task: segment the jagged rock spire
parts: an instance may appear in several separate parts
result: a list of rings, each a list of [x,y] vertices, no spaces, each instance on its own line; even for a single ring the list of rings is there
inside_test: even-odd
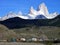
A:
[[[39,5],[39,10],[37,12],[31,5],[30,14],[35,15],[43,14],[44,15],[48,15],[49,13],[47,8],[45,4],[46,3],[43,3]]]
[[[44,4],[46,3],[41,3],[39,6],[40,13],[43,12],[45,14],[43,15],[48,15],[49,13],[46,5]]]

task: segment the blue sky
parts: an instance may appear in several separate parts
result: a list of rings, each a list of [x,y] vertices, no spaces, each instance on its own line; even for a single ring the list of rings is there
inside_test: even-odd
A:
[[[0,15],[1,17],[6,15],[7,13],[11,11],[16,13],[20,11],[25,14],[26,12],[26,14],[29,13],[29,10],[31,6],[33,6],[35,10],[36,9],[37,9],[39,5],[43,2],[45,3],[48,8],[49,12],[51,13],[56,12],[60,13],[60,0],[0,0]]]

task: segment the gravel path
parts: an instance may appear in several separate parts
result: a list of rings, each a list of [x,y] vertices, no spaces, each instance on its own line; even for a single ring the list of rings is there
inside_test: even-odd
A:
[[[4,42],[0,42],[0,45],[43,45],[45,44],[37,43],[25,43],[17,42],[19,43],[15,42],[8,42],[10,43]]]

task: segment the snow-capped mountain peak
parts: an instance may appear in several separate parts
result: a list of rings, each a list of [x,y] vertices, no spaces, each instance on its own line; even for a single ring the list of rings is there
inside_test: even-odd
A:
[[[39,9],[41,10],[38,11],[40,14],[47,15],[49,14],[48,10],[45,4],[46,3],[43,3],[39,5]]]
[[[32,7],[31,7],[29,16],[32,17],[33,20],[36,16],[40,15],[44,15],[45,16],[49,15],[48,9],[47,8],[45,4],[43,3],[39,5],[39,10],[37,11]]]
[[[32,19],[37,19],[34,17],[37,17],[39,15],[45,16],[47,19],[51,19],[56,17],[58,14],[59,13],[55,13],[49,14],[47,7],[45,4],[46,3],[41,3],[39,6],[39,10],[38,11],[34,10],[33,6],[30,10],[30,13],[28,14],[31,18],[32,16]],[[41,18],[40,17],[40,19],[41,19]]]

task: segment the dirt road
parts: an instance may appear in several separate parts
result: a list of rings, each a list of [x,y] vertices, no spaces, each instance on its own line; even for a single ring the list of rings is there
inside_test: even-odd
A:
[[[0,42],[0,45],[45,45],[47,44],[37,43],[28,43],[16,42]],[[58,44],[52,44],[55,45],[60,45],[60,43]]]

